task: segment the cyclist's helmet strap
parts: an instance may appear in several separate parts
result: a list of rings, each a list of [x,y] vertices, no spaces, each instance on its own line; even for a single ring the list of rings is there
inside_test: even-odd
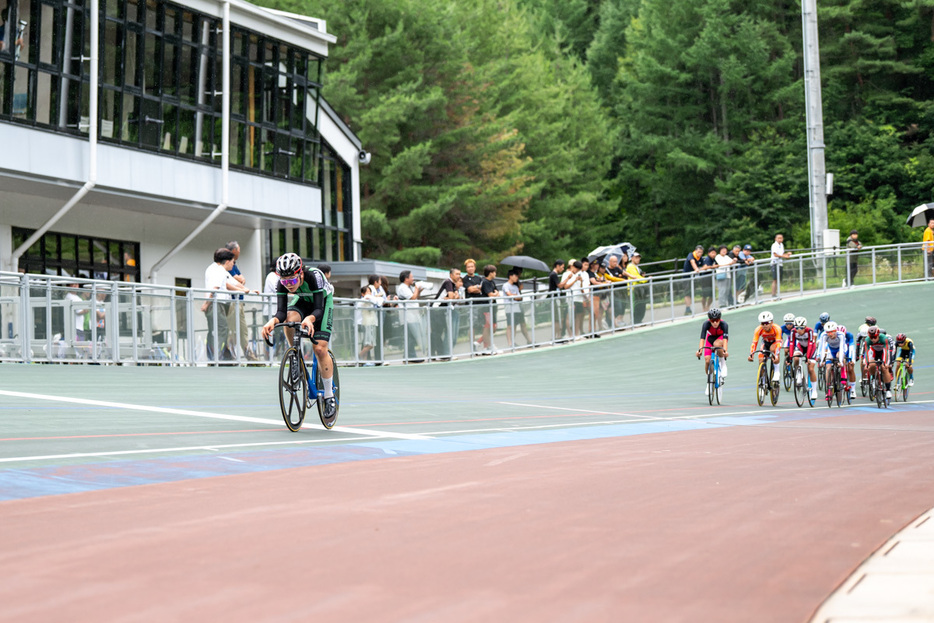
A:
[[[291,277],[301,272],[303,266],[301,258],[296,253],[286,253],[279,257],[276,263],[276,273],[281,277]]]

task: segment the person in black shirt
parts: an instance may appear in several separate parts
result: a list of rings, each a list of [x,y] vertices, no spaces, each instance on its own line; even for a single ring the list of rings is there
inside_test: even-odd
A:
[[[563,306],[557,302],[557,298],[563,294],[559,287],[561,280],[561,274],[565,269],[565,262],[559,258],[553,265],[553,269],[549,275],[549,296],[553,298],[554,314],[555,321],[554,332],[556,339],[563,337],[566,331],[566,315]]]
[[[496,276],[496,267],[492,264],[484,267],[484,277],[481,284],[481,292],[486,301],[483,313],[484,321],[482,339],[484,349],[490,353],[494,353],[495,349],[493,346],[492,337],[495,327],[495,314],[494,299],[500,295],[494,280]]]
[[[449,272],[449,276],[441,285],[435,298],[440,302],[435,304],[439,309],[429,311],[432,315],[432,330],[431,334],[433,354],[448,354],[448,319],[450,316],[451,342],[451,346],[456,344],[459,328],[459,310],[455,309],[450,311],[450,315],[445,308],[460,300],[460,288],[462,284],[461,271],[457,268],[452,268]],[[440,329],[435,331],[436,322],[440,324]]]
[[[702,297],[703,310],[707,311],[710,307],[712,303],[714,270],[717,266],[716,257],[718,251],[716,247],[710,246],[706,255],[702,261],[703,270],[705,270],[705,276],[700,280]]]
[[[704,322],[700,334],[700,342],[696,355],[699,359],[703,354],[705,362],[705,373],[709,372],[709,365],[713,348],[722,348],[722,354],[721,372],[722,376],[726,377],[726,366],[725,361],[728,356],[728,324],[722,320],[722,314],[720,309],[714,308],[708,311],[708,319]]]
[[[476,261],[472,259],[468,259],[464,262],[466,273],[462,277],[464,289],[464,298],[471,304],[475,303],[484,298],[481,291],[482,277],[476,273]],[[482,326],[482,314],[472,307],[465,311],[471,314],[472,321],[473,339],[477,343],[481,342]]]

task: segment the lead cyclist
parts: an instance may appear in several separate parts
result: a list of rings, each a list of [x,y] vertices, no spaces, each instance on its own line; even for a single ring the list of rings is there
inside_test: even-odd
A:
[[[333,389],[333,366],[328,351],[333,319],[333,292],[327,279],[320,269],[304,267],[301,259],[296,253],[286,253],[277,259],[276,270],[279,281],[276,290],[277,312],[262,328],[262,336],[268,340],[276,325],[282,322],[301,322],[303,329],[314,338],[313,348],[319,367],[324,389],[324,418],[333,418],[337,410]],[[293,344],[293,329],[285,328],[289,345]]]

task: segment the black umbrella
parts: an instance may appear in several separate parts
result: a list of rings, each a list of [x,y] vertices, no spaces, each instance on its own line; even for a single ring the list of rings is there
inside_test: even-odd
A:
[[[527,256],[509,256],[500,261],[500,264],[527,269],[548,272],[551,270],[546,263],[538,259]]]
[[[931,219],[934,218],[934,203],[928,203],[917,206],[911,213],[907,220],[907,224],[912,227],[921,227],[926,226]]]

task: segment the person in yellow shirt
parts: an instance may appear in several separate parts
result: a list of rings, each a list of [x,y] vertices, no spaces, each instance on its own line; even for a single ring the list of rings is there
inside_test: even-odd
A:
[[[922,240],[924,244],[922,246],[926,254],[926,267],[927,277],[933,276],[934,270],[934,219],[930,219],[928,225],[929,226],[925,229]]]
[[[634,252],[630,261],[626,268],[625,272],[630,276],[630,283],[634,284],[633,301],[632,319],[634,324],[640,324],[644,317],[648,295],[647,287],[638,285],[648,281],[644,271],[638,266],[641,261],[641,254],[638,252]]]

